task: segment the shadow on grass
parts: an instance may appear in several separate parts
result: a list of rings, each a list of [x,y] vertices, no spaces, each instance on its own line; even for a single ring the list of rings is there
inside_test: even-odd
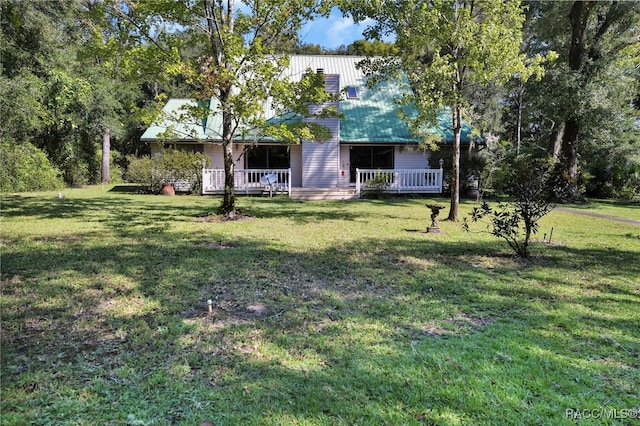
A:
[[[145,190],[143,186],[139,185],[132,184],[128,184],[126,185],[116,185],[112,187],[109,191],[109,192],[114,193],[119,193],[138,194],[145,193]]]
[[[367,219],[372,217],[381,218],[385,217],[396,220],[402,215],[402,209],[414,209],[416,198],[394,198],[381,200],[369,199],[338,201],[297,201],[287,198],[257,199],[250,197],[237,198],[243,206],[243,212],[263,219],[287,217],[299,223],[306,223],[311,221],[334,220],[350,220]],[[382,214],[376,207],[392,206],[396,209],[393,214]],[[425,225],[430,216],[430,209],[424,208]],[[428,197],[423,201],[430,201]]]
[[[117,197],[103,202],[99,199],[73,200],[73,211],[110,210],[103,219],[121,241],[101,242],[99,233],[74,233],[68,238],[26,242],[2,255],[2,377],[8,397],[3,402],[3,412],[22,413],[23,423],[36,422],[36,415],[51,422],[105,420],[122,423],[132,417],[152,424],[194,424],[208,416],[220,424],[278,424],[304,420],[319,424],[527,423],[562,422],[565,408],[608,405],[625,408],[637,397],[637,378],[627,368],[638,368],[637,324],[632,317],[616,317],[618,307],[629,313],[640,300],[639,290],[628,283],[640,274],[636,251],[548,247],[539,258],[524,262],[496,252],[501,243],[478,243],[414,238],[362,239],[301,253],[275,247],[268,239],[244,237],[227,244],[223,234],[196,235],[185,232],[165,232],[169,216],[186,220],[199,209],[145,204],[144,215],[135,200]],[[368,213],[341,212],[339,203],[327,203],[327,211],[294,210],[296,203],[272,201],[260,206],[248,203],[247,212],[258,217],[289,214],[297,221],[365,219]],[[571,276],[577,267],[600,274],[590,287],[572,290],[563,276]],[[9,205],[14,214],[56,217],[60,212],[36,201],[32,206]],[[158,232],[138,231],[136,222],[156,222]],[[214,315],[207,315],[206,299],[214,301]],[[540,268],[552,271],[538,279]]]
[[[560,206],[573,208],[580,209],[590,209],[594,207],[599,205],[621,207],[628,208],[640,211],[640,201],[630,201],[607,199],[588,199],[585,203],[567,204],[561,204]]]
[[[30,216],[33,220],[46,219],[73,219],[111,223],[117,226],[134,221],[143,221],[148,223],[154,221],[163,222],[170,218],[174,220],[189,220],[207,213],[200,207],[186,207],[173,202],[172,197],[165,197],[157,195],[119,194],[102,197],[76,198],[64,198],[60,199],[41,195],[35,196],[17,196],[7,195],[3,197],[2,216],[8,218]]]
[[[286,217],[298,223],[306,223],[312,221],[337,220],[353,220],[362,215],[346,208],[345,204],[353,201],[323,201],[310,203],[302,201],[297,202],[287,199],[261,199],[257,204],[251,198],[241,201],[247,206],[243,209],[243,213],[263,219]]]
[[[176,197],[169,197],[146,194],[137,194],[131,191],[125,190],[110,193],[108,197],[70,198],[59,199],[52,195],[15,196],[6,194],[3,198],[3,216],[8,218],[27,216],[37,219],[63,219],[72,218],[94,220],[113,223],[119,227],[123,224],[130,223],[135,224],[141,221],[163,221],[169,218],[188,220],[208,215],[215,211],[219,202],[209,197],[196,197],[201,201],[212,204],[206,210],[200,207],[186,207],[175,201]],[[289,199],[255,199],[251,197],[241,197],[237,203],[239,209],[244,214],[263,219],[285,217],[299,223],[329,220],[351,220],[370,217],[369,213],[358,213],[348,204],[355,201],[331,201],[307,203],[294,201]]]
[[[609,379],[623,386],[617,397],[612,389],[593,391],[590,399],[584,386],[603,385],[584,364],[576,362],[581,356],[563,356],[556,351],[563,341],[547,342],[533,336],[515,340],[509,334],[515,332],[515,327],[489,328],[471,336],[454,336],[448,339],[432,338],[421,340],[380,339],[374,342],[375,347],[358,342],[338,347],[328,344],[332,337],[319,335],[280,342],[280,349],[291,358],[310,358],[318,360],[307,368],[296,368],[276,360],[262,360],[250,354],[242,354],[231,363],[235,369],[240,364],[243,373],[240,377],[217,381],[212,392],[231,392],[243,401],[243,405],[231,405],[213,415],[217,422],[233,424],[247,411],[264,413],[253,421],[275,424],[277,418],[314,420],[322,424],[423,424],[492,423],[497,422],[531,424],[547,419],[555,424],[563,424],[565,409],[591,401],[613,397],[614,404],[633,399],[635,391],[611,372]],[[559,370],[572,380],[557,380]]]

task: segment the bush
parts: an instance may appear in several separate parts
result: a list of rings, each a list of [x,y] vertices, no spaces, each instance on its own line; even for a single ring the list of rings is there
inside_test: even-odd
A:
[[[6,140],[1,143],[0,150],[0,192],[20,192],[33,191],[56,190],[63,188],[63,183],[59,172],[52,166],[47,157],[43,152],[31,144],[26,142],[21,144],[12,143],[12,141]]]
[[[377,199],[381,199],[386,197],[386,191],[389,187],[390,183],[389,184],[390,175],[378,172],[377,172],[374,177],[366,181],[363,185],[363,198]]]
[[[145,156],[139,158],[133,155],[127,156],[128,166],[124,176],[126,182],[139,184],[149,192],[153,192],[154,185],[153,176],[153,160],[149,157]]]
[[[636,202],[640,201],[640,184],[636,183],[635,185],[626,185],[616,191],[616,198],[622,201],[629,202]]]
[[[129,164],[125,176],[126,182],[141,184],[148,192],[158,193],[164,183],[180,183],[179,187],[185,192],[199,192],[202,187],[202,170],[203,162],[206,168],[210,163],[210,158],[202,153],[193,153],[172,149],[168,149],[152,157],[143,157],[139,158],[132,156],[127,157]],[[187,189],[182,189],[185,184]]]
[[[479,207],[475,207],[469,215],[472,222],[479,222],[488,217],[486,227],[488,233],[505,240],[519,257],[529,257],[530,237],[538,231],[538,221],[555,207],[555,202],[560,200],[566,196],[568,188],[566,182],[557,178],[557,174],[553,167],[542,160],[535,161],[527,157],[519,157],[512,163],[509,175],[510,183],[507,188],[509,200],[500,204],[495,208],[490,207],[485,201]],[[463,226],[466,231],[470,232],[469,221],[465,217]]]
[[[90,184],[95,183],[95,181],[92,177],[92,173],[88,164],[88,163],[77,158],[73,158],[60,166],[63,171],[63,179],[67,186],[74,187],[79,187]]]

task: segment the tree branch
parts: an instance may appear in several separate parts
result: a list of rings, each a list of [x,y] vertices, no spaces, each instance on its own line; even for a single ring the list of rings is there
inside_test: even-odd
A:
[[[115,14],[120,16],[133,25],[133,27],[137,29],[142,36],[143,37],[160,49],[161,52],[164,53],[167,57],[171,57],[170,51],[163,46],[154,38],[144,30],[142,26],[138,24],[137,20],[133,19],[133,18],[123,11],[117,6],[113,6],[113,10],[116,12]]]

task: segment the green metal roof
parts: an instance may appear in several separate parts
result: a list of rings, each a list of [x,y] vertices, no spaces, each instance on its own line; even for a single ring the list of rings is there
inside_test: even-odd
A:
[[[436,119],[438,123],[437,127],[433,127],[429,130],[433,133],[439,134],[442,138],[441,143],[448,144],[452,144],[454,140],[454,135],[452,125],[451,109],[447,108],[438,115]],[[473,127],[471,126],[463,120],[460,137],[461,143],[466,144],[470,143],[472,141],[480,141],[482,138],[473,134]]]
[[[169,99],[167,103],[163,108],[159,123],[154,123],[151,127],[147,128],[141,137],[141,140],[146,141],[164,140],[185,141],[220,140],[219,131],[221,127],[221,121],[220,114],[215,114],[214,101],[209,101],[209,113],[207,117],[203,119],[195,119],[189,114],[189,110],[198,107],[207,107],[206,102],[202,103],[192,99]]]
[[[397,144],[417,143],[420,139],[412,135],[407,125],[397,115],[397,106],[394,100],[402,95],[404,90],[403,85],[391,83],[382,83],[373,88],[367,88],[365,74],[355,66],[366,57],[352,56],[310,55],[291,55],[290,66],[283,74],[294,80],[300,79],[308,69],[315,70],[322,69],[325,74],[338,74],[340,78],[340,90],[350,87],[356,88],[357,98],[350,99],[345,96],[340,102],[339,110],[343,117],[340,123],[340,143]],[[221,140],[221,114],[217,113],[218,108],[214,99],[209,103],[209,116],[201,122],[189,122],[187,110],[197,105],[196,101],[188,99],[170,99],[163,109],[162,122],[149,127],[140,138],[144,141],[162,140],[169,134],[169,139],[186,141],[205,140],[214,141]],[[450,114],[446,111],[438,116],[438,126],[432,130],[441,135],[443,143],[453,143]],[[471,126],[464,124],[460,141],[468,144],[471,139]]]
[[[340,141],[344,143],[415,143],[419,141],[410,132],[408,127],[397,115],[397,106],[393,100],[402,94],[398,87],[385,82],[374,89],[367,89],[365,84],[350,87],[356,87],[358,97],[354,99],[347,99],[340,102],[340,111],[344,116],[340,124]]]

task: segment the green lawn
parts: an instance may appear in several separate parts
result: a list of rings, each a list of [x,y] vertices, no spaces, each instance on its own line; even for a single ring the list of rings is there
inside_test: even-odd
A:
[[[566,411],[598,418],[582,419],[579,424],[632,424],[640,406],[640,226],[554,211],[542,220],[537,240],[553,228],[552,244],[533,243],[531,260],[515,260],[505,243],[482,233],[465,234],[458,223],[441,222],[444,234],[424,234],[430,216],[423,199],[337,202],[297,202],[282,198],[238,198],[238,206],[247,218],[231,222],[201,220],[220,203],[218,199],[186,196],[169,197],[142,195],[97,187],[65,191],[63,200],[54,193],[3,195],[1,208],[2,328],[2,425],[195,425],[207,419],[219,425],[342,425],[575,424]],[[639,219],[638,208],[599,203],[596,211]],[[460,206],[464,215],[474,206],[470,201]],[[209,315],[207,299],[214,301]]]
[[[565,207],[574,209],[587,211],[600,214],[611,215],[634,220],[640,220],[640,203],[626,204],[611,200],[599,200],[593,199],[585,203],[563,206]]]

